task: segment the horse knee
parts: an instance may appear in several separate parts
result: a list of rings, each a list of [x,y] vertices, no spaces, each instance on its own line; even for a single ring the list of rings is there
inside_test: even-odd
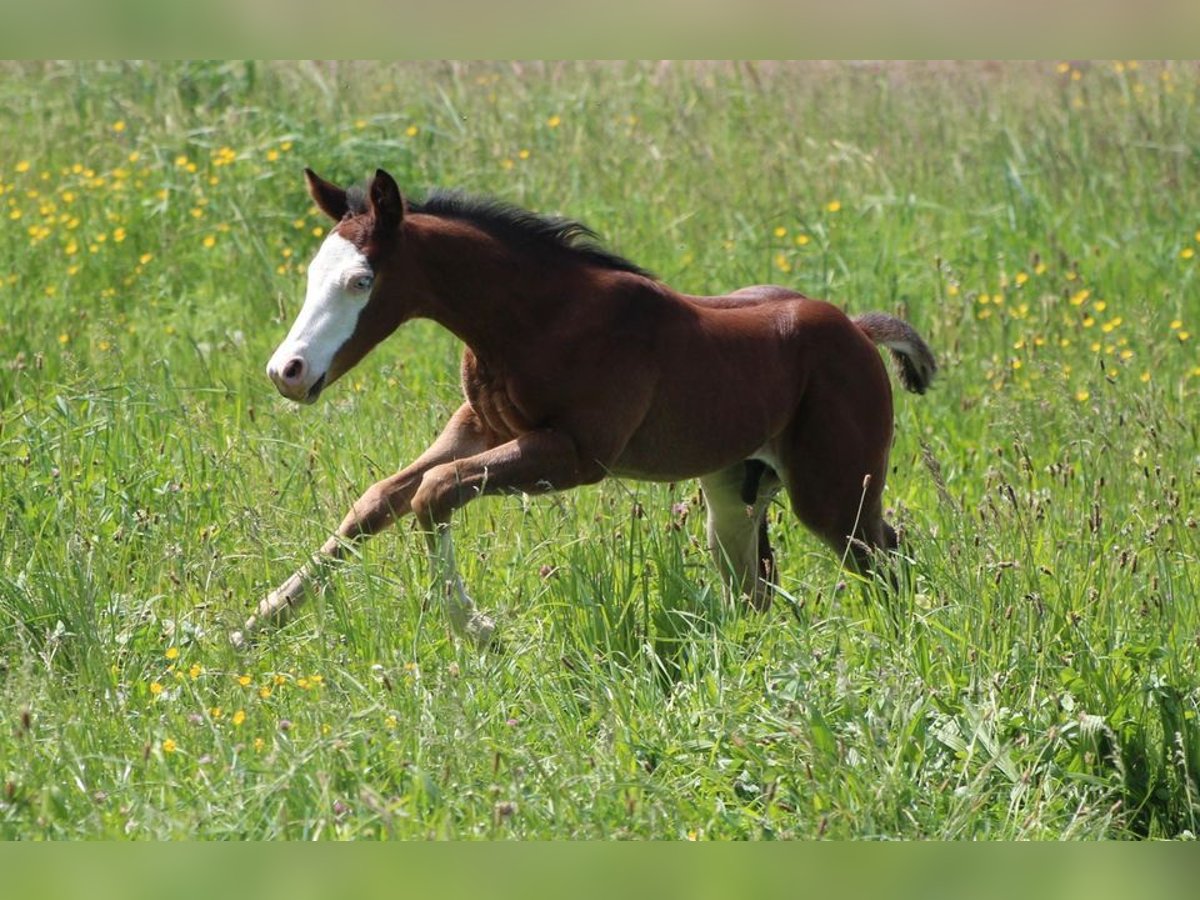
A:
[[[454,509],[460,504],[457,500],[459,478],[456,463],[446,463],[432,468],[425,472],[417,489],[411,500],[411,508],[415,517],[423,529],[431,532],[448,523]]]

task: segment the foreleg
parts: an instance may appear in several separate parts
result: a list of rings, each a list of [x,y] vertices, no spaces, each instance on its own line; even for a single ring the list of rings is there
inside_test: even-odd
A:
[[[426,471],[411,502],[412,509],[426,536],[435,591],[443,598],[452,629],[482,646],[490,643],[494,627],[492,619],[479,611],[464,587],[456,566],[449,525],[453,512],[477,496],[514,492],[534,494],[563,489],[600,480],[605,470],[597,463],[581,460],[574,442],[563,433],[539,429],[471,457],[435,466]]]
[[[496,443],[494,436],[480,421],[468,403],[458,409],[434,443],[414,462],[397,473],[374,484],[354,503],[339,527],[307,565],[303,566],[260,602],[254,615],[247,620],[242,630],[231,635],[232,642],[239,647],[255,631],[266,623],[281,624],[294,609],[302,603],[311,583],[321,569],[344,556],[351,547],[384,529],[412,511],[412,502],[426,474],[434,467],[480,453]]]

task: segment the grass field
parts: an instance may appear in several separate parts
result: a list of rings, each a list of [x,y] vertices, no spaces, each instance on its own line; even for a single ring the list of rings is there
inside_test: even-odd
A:
[[[1080,838],[1193,835],[1200,817],[1200,295],[1200,68],[1192,64],[562,64],[5,64],[0,82],[0,838]],[[497,616],[509,652],[484,657],[453,640],[428,591],[422,538],[408,523],[366,545],[294,622],[239,656],[226,633],[320,544],[362,488],[418,454],[458,402],[456,340],[426,321],[407,326],[308,409],[281,400],[262,370],[300,305],[304,268],[326,226],[303,192],[303,165],[343,183],[385,166],[413,194],[448,185],[585,220],[615,249],[694,294],[774,281],[846,306],[905,314],[938,352],[943,372],[930,396],[897,395],[894,467],[885,499],[912,559],[910,583],[891,598],[854,584],[781,506],[773,515],[785,601],[761,617],[722,604],[705,548],[697,487],[612,482],[552,498],[481,500],[456,518],[460,565],[478,601]]]

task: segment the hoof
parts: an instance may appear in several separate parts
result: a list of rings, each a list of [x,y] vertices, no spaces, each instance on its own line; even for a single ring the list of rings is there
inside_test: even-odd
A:
[[[256,622],[253,619],[245,624],[242,628],[229,633],[229,641],[234,650],[241,652],[249,649],[254,640],[256,628]]]
[[[501,650],[499,638],[495,635],[496,626],[495,621],[488,615],[477,612],[468,620],[465,631],[467,636],[473,641],[478,649],[488,651]]]

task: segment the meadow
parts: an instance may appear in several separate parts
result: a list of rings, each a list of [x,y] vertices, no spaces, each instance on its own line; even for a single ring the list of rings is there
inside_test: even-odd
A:
[[[0,838],[823,838],[1075,839],[1195,836],[1200,815],[1200,294],[1200,67],[1192,63],[1050,62],[1020,64],[473,64],[49,63],[0,66]],[[860,312],[876,308],[908,317],[938,354],[942,371],[930,395],[896,394],[896,439],[885,502],[903,533],[907,578],[893,595],[857,581],[779,505],[772,515],[782,594],[766,616],[724,603],[707,557],[698,487],[613,481],[560,496],[480,500],[455,518],[459,564],[479,603],[497,617],[507,652],[483,655],[454,639],[430,592],[422,538],[408,522],[362,547],[294,621],[240,654],[226,639],[262,596],[316,550],[364,487],[418,455],[459,401],[457,341],[428,321],[407,325],[309,408],[278,397],[263,368],[300,305],[306,264],[328,226],[304,193],[303,166],[346,184],[386,167],[412,195],[449,186],[584,220],[613,248],[691,294],[774,281]]]

